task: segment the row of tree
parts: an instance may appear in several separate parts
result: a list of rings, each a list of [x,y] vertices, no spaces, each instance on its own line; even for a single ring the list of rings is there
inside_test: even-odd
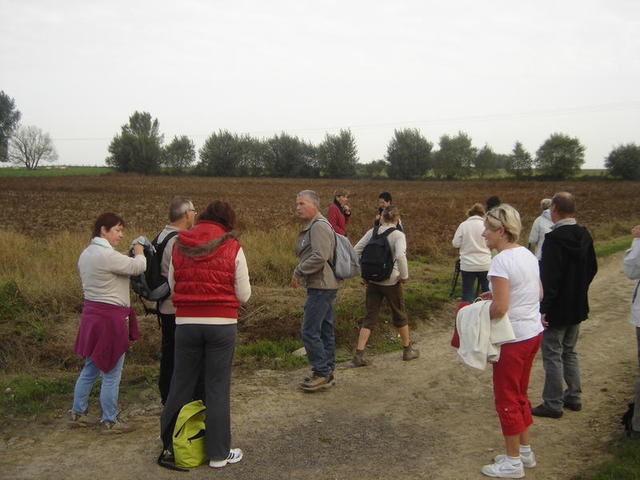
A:
[[[450,179],[464,178],[474,175],[482,177],[502,169],[519,178],[530,176],[534,171],[549,178],[564,179],[576,174],[584,163],[584,147],[579,140],[556,132],[542,144],[533,157],[518,141],[510,154],[495,153],[488,144],[479,149],[473,146],[470,137],[463,131],[454,136],[444,135],[440,137],[437,151],[418,129],[397,129],[389,143],[384,159],[365,164],[358,163],[357,145],[351,131],[346,129],[336,134],[327,134],[318,146],[284,132],[267,139],[259,139],[246,134],[241,135],[224,130],[211,134],[197,153],[199,160],[196,164],[196,146],[186,135],[176,136],[166,146],[157,121],[149,113],[136,111],[109,144],[107,163],[122,172],[157,173],[162,170],[177,173],[191,172],[197,175],[228,176],[313,177],[346,178],[358,176],[400,179],[419,179],[427,176]],[[51,138],[36,126],[20,126],[21,114],[12,98],[0,90],[0,161],[21,164],[33,170],[42,161],[54,161],[58,157]],[[640,145],[628,144],[613,149],[604,163],[612,175],[626,179],[640,180]]]
[[[36,126],[24,126],[20,124],[21,114],[15,104],[15,100],[7,95],[4,91],[0,91],[0,162],[10,162],[23,165],[28,169],[35,169],[43,161],[52,162],[58,159],[56,150],[49,134],[44,132]]]
[[[454,136],[444,135],[440,138],[437,151],[433,150],[434,145],[425,138],[418,129],[398,129],[389,143],[384,159],[359,165],[356,143],[350,129],[342,130],[337,134],[327,134],[318,146],[284,132],[267,139],[259,139],[246,134],[241,135],[224,130],[211,134],[199,151],[197,164],[195,146],[187,136],[176,136],[164,147],[158,121],[146,112],[135,112],[110,143],[107,164],[123,171],[151,173],[166,169],[173,173],[185,172],[188,168],[196,175],[229,176],[311,177],[347,178],[356,176],[387,177],[394,179],[419,179],[428,176],[450,179],[465,178],[473,175],[484,176],[503,169],[519,178],[531,175],[534,171],[549,178],[564,179],[577,174],[584,162],[585,148],[578,139],[559,133],[552,134],[539,148],[534,157],[526,151],[520,142],[516,142],[510,155],[495,153],[488,144],[478,150],[473,144],[467,133],[461,132]],[[631,143],[614,149],[606,160],[607,167],[613,175],[629,179],[640,179],[640,147]]]

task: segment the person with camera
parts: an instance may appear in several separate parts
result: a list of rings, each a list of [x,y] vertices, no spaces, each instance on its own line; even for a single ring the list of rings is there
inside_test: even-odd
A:
[[[139,338],[135,313],[130,304],[130,276],[145,272],[146,262],[142,243],[135,243],[132,248],[133,257],[115,251],[122,239],[125,222],[118,214],[108,212],[100,215],[95,221],[90,243],[79,256],[78,265],[83,291],[84,300],[80,324],[76,337],[74,351],[84,358],[84,365],[75,385],[71,415],[71,421],[78,426],[89,423],[87,415],[88,411],[89,395],[98,376],[102,377],[100,400],[102,415],[101,421],[104,433],[126,433],[134,429],[119,419],[118,394],[125,354],[130,341]]]

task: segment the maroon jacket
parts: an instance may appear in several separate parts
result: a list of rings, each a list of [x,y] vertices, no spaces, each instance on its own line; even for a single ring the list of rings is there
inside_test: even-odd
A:
[[[198,222],[191,230],[180,232],[173,249],[172,258],[175,284],[172,300],[176,310],[176,317],[208,317],[237,318],[240,303],[235,294],[235,260],[241,245],[235,237],[233,232],[228,232],[224,226],[216,222],[203,220]]]
[[[91,358],[98,368],[105,373],[110,372],[122,354],[126,352],[130,340],[137,340],[140,336],[137,325],[137,320],[133,308],[89,300],[85,299],[81,316],[81,320],[74,346],[74,352],[82,356]],[[127,325],[127,316],[129,320]]]

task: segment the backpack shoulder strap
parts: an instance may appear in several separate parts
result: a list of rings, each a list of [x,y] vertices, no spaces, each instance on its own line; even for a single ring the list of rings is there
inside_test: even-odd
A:
[[[393,227],[386,230],[382,233],[379,235],[383,237],[388,237],[388,235],[394,231],[398,230],[397,229],[396,227]]]
[[[163,254],[167,244],[174,237],[180,233],[177,231],[172,231],[167,234],[163,240],[163,241],[158,244],[157,239],[158,241],[159,236],[154,239],[152,243],[156,249],[156,252],[159,257],[162,257]]]

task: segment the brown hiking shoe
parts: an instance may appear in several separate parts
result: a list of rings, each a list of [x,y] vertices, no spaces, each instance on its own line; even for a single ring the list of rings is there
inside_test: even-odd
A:
[[[352,363],[354,367],[362,367],[371,365],[372,361],[369,359],[364,357],[364,351],[360,352],[356,351],[352,359]]]
[[[102,427],[101,434],[120,434],[129,433],[135,430],[133,426],[118,420],[112,422],[110,421],[106,421],[102,422]]]
[[[99,422],[99,418],[91,417],[86,414],[70,411],[70,419],[68,424],[70,428],[74,428],[91,427],[96,426]]]
[[[315,373],[312,378],[307,382],[301,383],[300,387],[304,392],[311,393],[326,390],[330,388],[335,385],[335,381],[333,373],[327,376],[322,376]]]
[[[403,361],[408,361],[419,358],[420,354],[419,350],[415,349],[410,345],[406,347],[403,347]]]

